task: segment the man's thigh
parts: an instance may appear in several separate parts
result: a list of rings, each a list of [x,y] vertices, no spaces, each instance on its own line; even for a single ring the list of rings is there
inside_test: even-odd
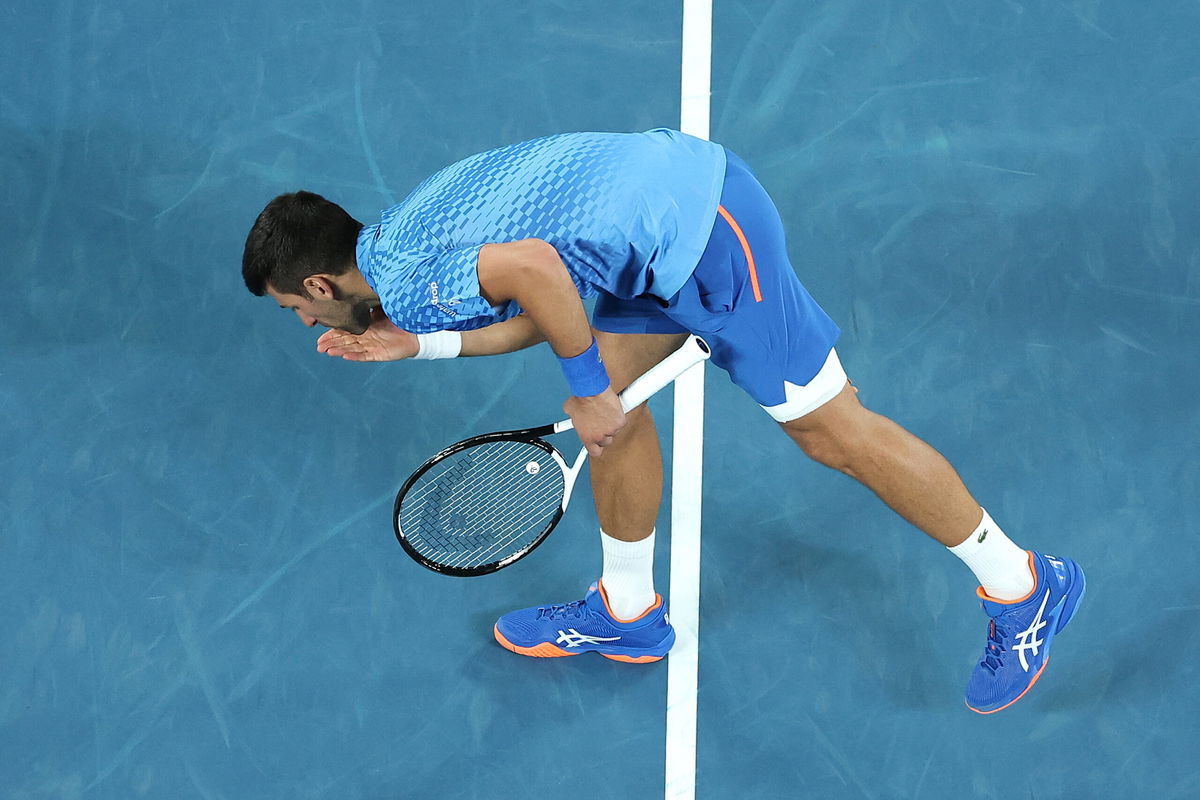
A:
[[[686,337],[686,333],[651,334],[635,333],[618,333],[596,330],[595,335],[614,390],[620,392],[630,383],[669,355],[681,345]]]

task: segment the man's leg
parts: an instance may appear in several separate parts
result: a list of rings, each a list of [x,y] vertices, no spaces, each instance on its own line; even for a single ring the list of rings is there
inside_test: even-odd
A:
[[[828,371],[830,380],[840,379],[841,390],[810,412],[781,424],[790,437],[814,460],[854,477],[877,494],[894,511],[952,551],[970,567],[989,596],[1006,602],[1023,598],[1033,589],[1034,579],[1027,552],[1014,545],[974,499],[955,470],[941,454],[891,420],[864,408],[858,400],[856,388],[844,380],[844,372],[827,366],[813,383],[820,382]]]
[[[589,467],[601,531],[604,565],[601,581],[590,589],[582,601],[529,608],[506,614],[497,621],[494,631],[498,643],[514,652],[535,657],[556,657],[594,651],[611,659],[630,662],[652,662],[661,659],[674,643],[675,635],[667,620],[665,603],[653,590],[654,526],[662,496],[663,470],[657,435],[649,409],[644,405],[628,414],[627,424]],[[685,334],[620,334],[595,332],[614,389],[620,390],[679,347]]]
[[[902,517],[948,548],[961,544],[980,523],[983,511],[950,463],[933,448],[892,421],[863,407],[857,397],[857,389],[848,383],[836,397],[810,413],[781,425],[786,432],[810,458],[855,478],[869,488]]]
[[[1045,668],[1052,639],[1073,618],[1087,586],[1082,569],[1075,562],[1017,548],[980,507],[953,468],[936,450],[888,419],[861,406],[855,388],[847,382],[836,396],[808,413],[780,424],[792,439],[814,460],[854,477],[877,494],[894,511],[954,552],[974,571],[981,584],[978,594],[990,619],[984,654],[971,675],[966,692],[967,707],[988,715],[1014,704],[1033,686]]]
[[[644,404],[628,414],[626,426],[590,465],[591,478],[597,513],[602,529],[616,539],[629,542],[643,540],[654,528],[663,489],[663,468],[658,436],[648,405]],[[617,334],[598,331],[596,337],[614,389],[619,392],[680,346],[685,336],[681,334]]]
[[[628,413],[626,425],[590,466],[593,493],[600,526],[603,557],[602,583],[612,612],[619,619],[634,619],[656,602],[653,579],[654,530],[663,491],[663,470],[659,439],[649,408],[644,404]],[[596,336],[614,388],[620,391],[676,349],[685,336],[677,334],[622,334],[597,332]]]

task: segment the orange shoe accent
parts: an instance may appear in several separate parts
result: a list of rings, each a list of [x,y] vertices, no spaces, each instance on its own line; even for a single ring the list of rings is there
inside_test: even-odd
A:
[[[966,706],[973,712],[983,715],[993,714],[1003,710],[1011,706],[1025,696],[1036,683],[1044,671],[1049,662],[1048,656],[1043,664],[1029,684],[1023,692],[1007,704],[998,708],[987,711],[981,711],[968,705]]]
[[[597,586],[606,610],[611,618],[620,623],[627,624],[635,622],[645,617],[655,611],[658,607],[662,605],[663,600],[660,594],[655,594],[655,602],[647,609],[642,613],[636,617],[631,619],[623,619],[616,616],[613,612],[608,599],[606,591],[603,586],[602,580],[597,580]]]
[[[523,647],[517,646],[508,641],[499,630],[498,626],[494,626],[494,636],[498,643],[503,647],[517,654],[533,657],[542,658],[562,657],[579,655],[580,653],[567,651],[548,642],[545,642],[533,647]]]
[[[732,216],[723,206],[718,205],[718,212],[729,225],[737,237],[747,259],[749,274],[756,303],[763,300],[761,292],[756,269],[755,261],[747,239],[744,233]]]
[[[1027,551],[1030,571],[1033,577],[1034,585],[1028,594],[1020,598],[1013,600],[1001,600],[988,596],[981,585],[977,588],[976,593],[978,597],[989,602],[1008,605],[1013,605],[1021,603],[1027,600],[1037,592],[1038,586],[1038,580],[1033,551]]]
[[[637,657],[622,655],[605,654],[601,653],[605,658],[621,662],[630,663],[649,663],[661,660],[663,656],[641,656]]]

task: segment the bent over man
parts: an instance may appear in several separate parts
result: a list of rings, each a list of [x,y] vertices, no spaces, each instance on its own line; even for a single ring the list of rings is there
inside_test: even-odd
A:
[[[646,405],[624,413],[616,393],[676,348],[689,331],[706,339],[713,361],[759,404],[806,455],[865,484],[894,511],[962,559],[979,580],[978,595],[988,618],[986,647],[967,684],[966,705],[984,714],[1016,702],[1042,674],[1053,637],[1071,620],[1085,591],[1084,573],[1074,561],[1019,548],[992,519],[941,454],[894,422],[862,406],[834,348],[840,330],[800,283],[787,257],[783,227],[773,203],[745,163],[722,146],[666,129],[633,134],[579,133],[552,136],[477,154],[437,172],[366,228],[333,203],[306,191],[276,197],[261,213],[248,236],[242,265],[246,286],[256,295],[268,294],[308,325],[332,328],[318,339],[318,351],[360,362],[505,353],[546,340],[562,364],[572,393],[563,406],[593,458],[591,473],[604,557],[601,577],[580,600],[525,609],[503,615],[493,628],[496,641],[513,652],[542,658],[591,651],[620,661],[655,662],[669,651],[675,637],[652,579],[654,531],[664,481],[658,436]],[[590,324],[582,300],[597,296]],[[581,634],[560,642],[564,625]]]

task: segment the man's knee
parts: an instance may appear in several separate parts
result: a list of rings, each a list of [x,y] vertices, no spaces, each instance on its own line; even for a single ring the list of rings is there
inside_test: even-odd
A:
[[[856,461],[863,457],[870,444],[870,428],[874,414],[866,409],[858,402],[856,389],[847,383],[846,388],[835,398],[809,414],[781,425],[784,430],[808,457],[826,466],[852,475]]]
[[[820,464],[842,472],[851,472],[855,447],[840,431],[828,429],[812,429],[801,431],[789,430],[785,427],[789,435],[807,456]]]

